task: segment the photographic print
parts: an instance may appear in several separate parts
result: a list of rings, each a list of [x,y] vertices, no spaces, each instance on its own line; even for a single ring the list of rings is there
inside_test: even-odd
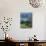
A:
[[[26,13],[20,13],[20,27],[23,28],[32,28],[32,13],[28,12]]]

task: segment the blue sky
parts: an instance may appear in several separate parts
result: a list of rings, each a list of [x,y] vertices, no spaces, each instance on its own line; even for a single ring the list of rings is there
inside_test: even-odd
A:
[[[31,21],[32,19],[32,13],[21,13],[20,16],[21,14],[20,18],[21,16],[21,20],[26,21],[28,21],[30,17]]]

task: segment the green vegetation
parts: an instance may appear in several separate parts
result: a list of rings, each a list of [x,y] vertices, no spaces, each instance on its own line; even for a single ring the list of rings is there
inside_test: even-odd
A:
[[[31,28],[32,27],[32,23],[28,21],[22,21],[21,24],[21,28]]]

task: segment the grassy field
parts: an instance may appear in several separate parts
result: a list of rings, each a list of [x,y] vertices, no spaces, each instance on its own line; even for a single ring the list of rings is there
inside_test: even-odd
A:
[[[32,23],[27,22],[23,22],[22,24],[21,22],[21,28],[31,28],[32,27]]]

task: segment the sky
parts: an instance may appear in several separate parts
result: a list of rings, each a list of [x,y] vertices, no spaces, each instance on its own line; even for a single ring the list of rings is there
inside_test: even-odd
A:
[[[30,20],[32,20],[32,13],[21,13],[20,16],[21,14],[20,18],[21,16],[21,21],[28,21],[30,17]]]

